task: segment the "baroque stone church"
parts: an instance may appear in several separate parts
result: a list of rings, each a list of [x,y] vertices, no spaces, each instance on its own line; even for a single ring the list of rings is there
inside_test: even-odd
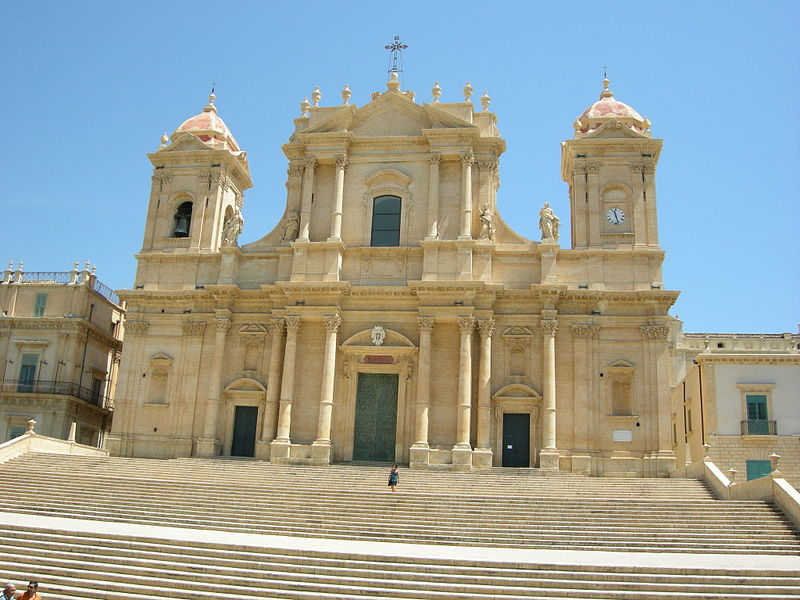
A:
[[[244,192],[252,186],[247,157],[217,113],[213,95],[202,113],[187,120],[149,157],[154,167],[143,242],[134,288],[120,293],[128,308],[122,366],[109,450],[124,457],[251,456],[277,463],[323,464],[353,461],[385,461],[409,464],[411,468],[465,470],[504,466],[526,466],[600,475],[664,476],[676,465],[672,447],[669,395],[672,378],[669,338],[676,321],[667,314],[679,292],[663,290],[656,204],[655,170],[663,141],[651,137],[649,121],[613,96],[606,79],[599,98],[574,121],[574,137],[562,143],[561,175],[569,189],[571,248],[559,245],[560,220],[546,203],[540,210],[541,241],[527,240],[506,225],[496,208],[500,158],[506,147],[486,94],[475,107],[469,83],[462,102],[444,103],[437,83],[432,102],[418,102],[392,72],[386,87],[361,108],[351,104],[347,86],[339,106],[321,107],[319,90],[306,102],[283,151],[288,159],[286,209],[278,225],[256,242],[240,246]]]

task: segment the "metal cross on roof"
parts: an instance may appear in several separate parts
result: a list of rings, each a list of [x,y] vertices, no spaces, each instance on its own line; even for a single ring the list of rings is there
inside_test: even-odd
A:
[[[392,44],[385,46],[385,49],[390,51],[390,58],[388,74],[391,75],[392,72],[401,73],[403,72],[402,63],[402,51],[408,48],[408,46],[400,41],[399,36],[395,36]],[[398,59],[399,61],[399,68],[398,65]]]

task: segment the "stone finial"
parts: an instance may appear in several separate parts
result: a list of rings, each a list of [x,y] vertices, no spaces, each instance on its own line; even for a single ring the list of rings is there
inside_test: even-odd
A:
[[[311,107],[311,105],[309,102],[307,97],[306,96],[300,104],[301,112],[301,117],[308,117],[309,115],[309,111]]]
[[[469,81],[467,81],[465,86],[462,90],[464,95],[464,100],[465,102],[469,102],[474,91],[474,88],[471,86]]]
[[[214,93],[212,92],[209,96],[209,104],[207,105],[203,108],[204,112],[212,112],[216,113],[217,111],[216,106],[215,108],[214,102],[216,97]]]
[[[735,479],[737,472],[737,470],[731,466],[728,470],[727,472],[729,481],[732,485],[735,483]]]
[[[13,271],[13,260],[9,260],[8,265],[8,269],[9,271]]]
[[[162,148],[166,147],[169,141],[168,133],[164,132],[161,137],[160,140],[160,148]]]
[[[91,264],[89,260],[85,261],[85,271],[89,271],[91,266]]]
[[[600,99],[606,98],[613,97],[613,93],[612,92],[609,88],[609,80],[606,78],[604,78],[603,83],[603,89],[600,94]]]
[[[485,91],[483,95],[480,99],[481,104],[483,107],[483,111],[481,112],[488,112],[492,100],[490,96],[488,95],[488,91]]]
[[[710,461],[709,453],[710,451],[711,446],[708,444],[703,444],[703,458],[704,462]]]
[[[433,103],[440,103],[440,98],[442,94],[442,89],[440,86],[438,81],[435,81],[432,89]]]
[[[343,100],[343,105],[347,106],[349,103],[352,93],[349,88],[349,84],[345,84],[343,89],[341,92],[341,96]]]
[[[399,77],[398,72],[394,71],[390,74],[390,78],[386,85],[387,85],[387,90],[391,92],[398,92],[400,87]]]
[[[35,426],[37,422],[33,419],[31,419],[27,421],[27,433],[29,434],[33,434],[34,432]]]
[[[311,95],[312,100],[314,108],[318,108],[320,101],[322,97],[322,94],[320,90],[320,86],[315,86],[315,88]]]
[[[771,465],[771,471],[773,474],[780,473],[778,469],[779,463],[781,456],[774,452],[767,457],[769,458]]]
[[[645,116],[643,123],[643,128],[645,132],[647,132],[651,130],[651,122],[647,116]]]
[[[581,118],[576,118],[573,123],[573,129],[577,132],[583,129],[583,124],[580,119]]]

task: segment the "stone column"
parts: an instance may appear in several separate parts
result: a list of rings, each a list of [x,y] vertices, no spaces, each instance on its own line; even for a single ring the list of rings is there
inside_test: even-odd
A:
[[[418,317],[420,333],[417,376],[415,423],[415,441],[410,449],[410,468],[426,468],[429,464],[429,452],[428,435],[429,427],[431,338],[435,320],[432,316]]]
[[[316,159],[310,158],[305,161],[305,167],[303,181],[299,233],[298,240],[303,241],[309,241],[310,214],[314,189],[314,174],[317,164]]]
[[[490,438],[491,410],[491,343],[495,324],[494,320],[479,320],[478,325],[480,336],[480,357],[477,400],[478,404],[477,433],[477,446],[473,453],[473,467],[480,468],[490,468],[492,464],[492,454]]]
[[[645,348],[645,359],[651,374],[646,383],[646,397],[651,398],[648,413],[651,422],[644,425],[656,434],[651,437],[657,441],[658,450],[655,455],[656,461],[653,475],[663,477],[668,476],[669,471],[675,468],[676,459],[672,449],[671,426],[671,416],[669,390],[660,383],[669,379],[669,352],[668,348],[669,326],[654,325],[641,327],[642,336]]]
[[[593,427],[595,420],[593,396],[590,386],[593,377],[590,373],[595,373],[592,364],[593,345],[599,334],[599,326],[587,324],[571,326],[573,350],[573,389],[574,393],[573,410],[574,443],[572,451],[571,463],[572,473],[591,474],[591,457],[590,446],[592,445]]]
[[[276,436],[277,428],[278,406],[280,389],[280,381],[283,335],[285,326],[283,317],[272,318],[269,324],[272,336],[268,380],[268,386],[265,405],[265,413],[263,419],[261,440],[265,445],[271,443]],[[269,458],[268,454],[259,458]]]
[[[461,155],[462,165],[462,180],[461,217],[461,223],[459,239],[471,239],[472,207],[472,167],[474,163],[474,157],[472,152],[466,152]]]
[[[557,320],[544,320],[541,324],[543,336],[543,372],[544,376],[543,389],[543,442],[540,454],[540,468],[557,470],[559,466],[559,457],[556,445],[556,386],[555,337],[558,325]]]
[[[301,318],[297,316],[286,316],[285,320],[287,335],[285,346],[283,371],[281,384],[278,423],[276,438],[272,441],[270,453],[270,462],[285,462],[289,460],[290,445],[291,411],[293,399],[297,337],[301,324]]]
[[[331,224],[331,231],[329,241],[340,241],[341,235],[343,202],[344,180],[345,170],[349,161],[346,156],[336,158],[335,165],[334,205]]]
[[[456,443],[452,451],[452,462],[454,470],[470,470],[472,463],[472,451],[470,443],[471,401],[472,360],[471,356],[472,334],[475,324],[475,318],[464,316],[458,318],[458,325],[460,332],[459,374],[458,389],[458,401],[457,422]]]
[[[221,383],[226,337],[231,325],[230,311],[226,309],[217,309],[214,322],[215,328],[214,350],[209,377],[209,394],[206,405],[204,428],[202,437],[197,440],[196,450],[198,456],[216,456],[219,452],[219,438],[217,434],[218,420],[220,409]]]
[[[427,219],[427,238],[433,239],[438,238],[439,234],[438,227],[438,218],[439,204],[438,200],[439,192],[439,167],[441,159],[441,155],[436,153],[431,153],[429,156],[430,165],[429,174],[429,189]]]
[[[329,464],[331,457],[331,428],[334,393],[337,333],[343,319],[338,315],[325,318],[326,335],[322,379],[322,385],[318,418],[318,424],[317,439],[313,442],[311,450],[312,461],[316,464]]]
[[[286,183],[287,193],[287,214],[296,211],[299,217],[301,201],[301,192],[303,169],[303,163],[300,161],[291,161],[287,170],[287,179]]]

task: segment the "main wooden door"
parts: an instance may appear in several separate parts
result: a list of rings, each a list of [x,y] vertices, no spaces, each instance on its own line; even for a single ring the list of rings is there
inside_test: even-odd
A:
[[[231,449],[231,456],[254,457],[257,425],[258,407],[254,406],[235,406],[233,437]]]
[[[359,373],[358,378],[355,417],[353,460],[360,461],[384,461],[391,462],[395,460],[398,381],[398,374],[370,373]]]
[[[502,466],[507,467],[530,467],[530,415],[526,413],[521,414],[517,413],[505,413],[503,416],[503,439]]]

